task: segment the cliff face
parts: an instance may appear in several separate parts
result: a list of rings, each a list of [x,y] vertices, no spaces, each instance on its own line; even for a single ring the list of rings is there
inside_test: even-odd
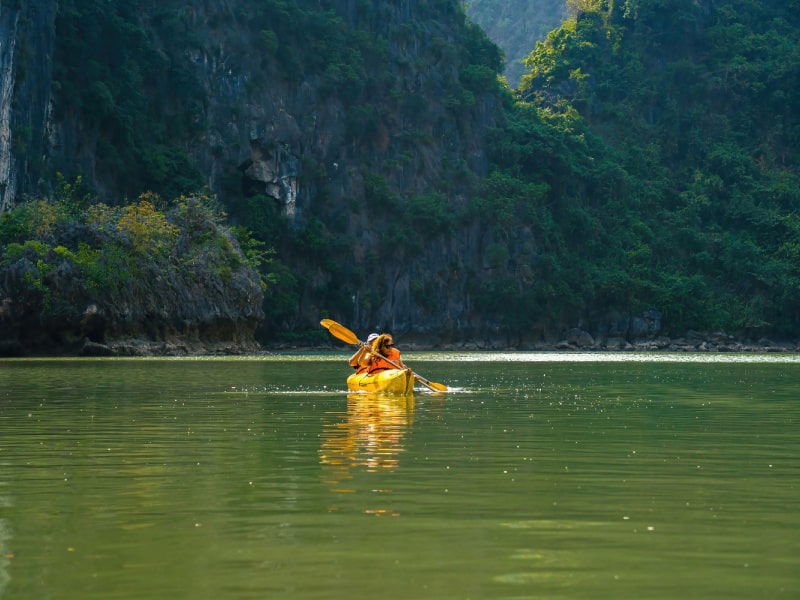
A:
[[[16,189],[15,181],[12,177],[11,132],[11,107],[14,85],[14,53],[16,45],[16,24],[19,17],[11,11],[0,6],[0,185],[2,185],[2,195],[0,195],[0,210],[4,211],[8,209],[11,201],[14,197]]]
[[[47,144],[53,52],[55,33],[54,25],[57,0],[39,0],[35,2],[5,2],[0,5],[0,213],[8,211],[22,194],[36,192],[38,177],[41,171]]]
[[[229,280],[223,280],[210,271],[192,275],[184,274],[167,280],[160,268],[144,268],[137,278],[124,281],[100,294],[84,284],[85,275],[70,261],[58,261],[48,273],[43,274],[31,257],[24,257],[0,269],[0,356],[40,354],[122,355],[244,353],[261,349],[253,335],[263,316],[260,304],[262,293],[252,272],[242,270]],[[29,285],[30,279],[40,279],[50,292],[47,297]]]
[[[152,189],[168,197],[206,184],[228,207],[234,221],[245,224],[278,250],[280,261],[294,274],[291,282],[274,284],[271,289],[292,297],[291,318],[280,326],[298,328],[327,310],[346,315],[350,323],[427,331],[459,326],[470,318],[469,273],[475,272],[485,240],[474,226],[456,231],[451,220],[465,205],[469,189],[489,170],[484,134],[494,125],[499,96],[495,81],[500,54],[477,27],[467,24],[457,2],[418,0],[365,2],[339,1],[283,3],[246,0],[212,3],[201,0],[153,2],[98,3],[93,0],[61,0],[54,20],[55,2],[45,3],[29,26],[29,38],[41,41],[35,52],[38,68],[12,90],[13,102],[28,106],[29,145],[45,152],[15,149],[6,177],[5,209],[25,194],[46,190],[54,172],[83,176],[107,203]]]
[[[105,199],[142,192],[142,186],[169,188],[167,179],[178,171],[176,164],[185,159],[196,178],[229,200],[259,194],[280,202],[286,214],[292,217],[311,209],[322,191],[334,201],[363,196],[365,173],[378,170],[402,195],[429,190],[448,174],[445,165],[463,162],[477,174],[487,170],[482,131],[492,124],[492,96],[486,93],[464,96],[459,70],[468,63],[458,52],[465,26],[455,3],[418,0],[366,3],[327,1],[318,9],[288,15],[300,21],[282,23],[278,3],[234,2],[134,2],[129,10],[121,8],[105,20],[74,11],[92,3],[87,0],[63,1],[56,25],[57,47],[53,117],[43,122],[53,130],[42,174],[56,170],[84,174]],[[97,57],[110,42],[96,32],[115,23],[111,17],[128,21],[114,50],[122,56]],[[136,90],[124,89],[124,83],[104,80],[119,69],[137,70],[131,81],[141,84],[142,108],[129,98]],[[152,131],[127,131],[124,120],[137,110],[150,121],[135,124]],[[342,49],[345,44],[358,44],[352,54]],[[29,181],[18,192],[33,191]],[[16,89],[17,98],[25,97],[26,90]],[[33,136],[42,139],[42,123]],[[102,63],[93,74],[91,61]],[[299,1],[300,8],[319,4]],[[333,48],[340,56],[322,55]],[[39,82],[48,89],[44,72]]]
[[[316,331],[320,316],[331,316],[359,329],[390,329],[405,340],[472,340],[519,344],[559,336],[577,326],[599,338],[654,336],[662,325],[671,334],[693,329],[788,335],[798,331],[796,278],[796,105],[791,101],[797,75],[797,11],[763,0],[754,14],[740,12],[732,0],[711,3],[682,0],[667,7],[657,0],[587,5],[530,54],[532,69],[516,96],[497,82],[502,56],[479,28],[467,21],[456,0],[64,0],[32,6],[7,0],[0,7],[2,87],[0,176],[5,210],[26,194],[55,196],[60,184],[80,174],[108,204],[118,205],[152,189],[168,204],[181,194],[209,186],[243,234],[267,281],[261,339],[290,338]],[[137,306],[169,306],[182,322],[202,323],[205,309],[192,303],[184,313],[167,288],[143,286]],[[222,262],[192,296],[222,297],[232,277]],[[0,219],[1,244],[30,242],[15,236],[16,218]],[[509,4],[509,16],[522,30],[532,5]],[[40,270],[27,280],[59,289],[60,280]],[[47,241],[46,265],[60,264],[58,240]],[[91,256],[62,243],[87,270]]]

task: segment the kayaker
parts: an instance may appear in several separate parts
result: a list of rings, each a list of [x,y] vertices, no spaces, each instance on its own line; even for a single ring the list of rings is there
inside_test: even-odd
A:
[[[381,357],[385,357],[392,361],[402,369],[408,369],[401,360],[400,351],[394,346],[391,334],[381,334],[371,342],[371,351],[368,359],[368,371],[370,374],[378,371],[398,368]]]
[[[349,365],[356,369],[356,373],[362,373],[367,371],[368,367],[368,353],[372,342],[379,337],[379,333],[370,333],[367,339],[367,343],[359,348],[354,355],[349,358]]]

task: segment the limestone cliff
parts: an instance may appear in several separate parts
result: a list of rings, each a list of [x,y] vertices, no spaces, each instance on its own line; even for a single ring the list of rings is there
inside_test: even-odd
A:
[[[469,24],[456,0],[279,2],[180,0],[97,3],[92,0],[54,0],[33,8],[2,12],[10,32],[22,10],[39,15],[28,24],[29,62],[38,66],[9,92],[17,106],[25,106],[27,148],[14,147],[6,173],[5,209],[25,195],[46,192],[55,172],[83,176],[104,201],[113,202],[152,189],[168,197],[206,184],[227,206],[234,222],[244,223],[275,249],[293,276],[287,291],[293,304],[285,319],[273,315],[264,336],[280,328],[303,328],[322,312],[334,311],[356,326],[369,324],[428,331],[461,327],[470,318],[469,277],[486,241],[478,229],[468,228],[456,236],[450,218],[463,207],[474,180],[489,171],[485,134],[494,124],[499,95],[495,82],[500,54],[479,29]],[[3,54],[13,63],[14,49],[4,47]],[[282,294],[280,282],[272,286],[272,293]]]
[[[54,27],[57,0],[38,0],[34,2],[20,0],[0,3],[0,214],[8,210],[24,194],[35,193],[45,160],[48,137],[51,79],[55,31]]]
[[[463,340],[522,345],[562,337],[576,327],[596,338],[620,339],[697,330],[743,329],[750,337],[797,332],[796,113],[792,92],[797,86],[797,12],[779,3],[757,0],[753,14],[740,12],[733,1],[695,2],[576,3],[577,13],[529,56],[533,71],[516,95],[496,80],[503,67],[501,51],[465,15],[458,0],[4,0],[0,6],[0,213],[27,196],[57,196],[60,184],[81,175],[101,200],[117,207],[151,189],[166,202],[207,186],[220,201],[254,257],[260,256],[266,288],[259,339],[319,340],[318,318],[329,315],[357,329],[390,329],[404,340]],[[51,268],[32,270],[19,260],[58,266],[64,257],[90,274],[102,243],[82,252],[79,241],[16,239],[16,217],[2,218],[0,243],[17,245],[1,259],[34,287],[67,290]],[[192,330],[204,320],[203,302],[177,303],[168,287],[142,286],[136,308],[165,306]],[[508,33],[524,33],[535,3],[474,1],[470,9],[501,7],[493,16],[511,23]],[[193,298],[224,299],[234,278],[224,261],[192,293]],[[225,319],[254,323],[253,294]],[[124,304],[126,297],[98,284],[107,293],[94,298]],[[215,236],[197,242],[208,250],[225,243]],[[138,268],[156,282],[161,271]],[[0,298],[5,316],[17,314]]]

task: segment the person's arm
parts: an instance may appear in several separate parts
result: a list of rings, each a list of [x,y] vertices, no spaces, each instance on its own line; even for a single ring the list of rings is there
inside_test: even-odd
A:
[[[365,347],[362,346],[350,357],[349,362],[350,366],[357,368],[361,366],[361,362],[364,358],[367,351]]]

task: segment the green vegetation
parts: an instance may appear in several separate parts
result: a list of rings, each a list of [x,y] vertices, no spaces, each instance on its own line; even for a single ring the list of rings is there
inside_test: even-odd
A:
[[[411,19],[396,19],[399,8],[389,3],[359,2],[357,19],[348,19],[334,10],[335,4],[310,0],[238,0],[235,13],[216,7],[206,9],[202,20],[182,2],[142,0],[66,0],[59,5],[55,59],[56,118],[68,125],[86,123],[80,139],[97,162],[96,178],[112,190],[113,198],[136,197],[148,189],[167,199],[199,190],[202,178],[193,157],[203,153],[209,117],[209,68],[205,62],[209,38],[227,40],[224,52],[232,79],[245,81],[248,93],[274,85],[308,86],[321,102],[340,103],[346,108],[344,143],[352,144],[365,173],[379,173],[384,182],[366,181],[367,205],[357,196],[350,201],[358,215],[390,202],[395,216],[406,205],[414,209],[418,196],[432,198],[430,215],[422,205],[424,221],[436,222],[447,202],[440,190],[416,191],[400,199],[394,173],[419,165],[421,152],[434,153],[442,120],[453,121],[469,116],[479,94],[500,89],[495,75],[503,62],[499,51],[477,26],[469,25],[451,0],[423,2]],[[265,301],[267,324],[262,334],[267,337],[305,327],[298,315],[317,304],[319,310],[353,310],[352,291],[365,286],[367,265],[354,260],[346,214],[331,205],[329,164],[323,164],[313,147],[299,158],[303,165],[302,186],[314,194],[315,213],[291,225],[270,196],[243,196],[240,173],[230,164],[218,192],[234,222],[252,231],[252,241],[277,250],[263,260],[262,269],[270,284]],[[385,163],[394,162],[396,172],[384,172],[382,161],[369,159],[375,145],[391,145]],[[413,247],[420,248],[423,239],[408,215],[401,224]],[[242,95],[216,99],[217,103],[228,101],[234,122]],[[441,83],[450,99],[441,105],[429,101]],[[373,262],[391,251],[388,247],[367,254]],[[426,65],[439,61],[444,65],[431,76]],[[314,123],[308,115],[302,127],[313,132]],[[220,158],[225,151],[221,145],[211,150]],[[430,27],[440,34],[431,38]]]
[[[203,184],[200,173],[187,154],[187,148],[181,142],[197,131],[203,109],[204,93],[196,76],[185,62],[177,59],[175,55],[194,45],[191,32],[186,23],[186,13],[166,6],[155,10],[156,31],[146,29],[141,21],[142,9],[152,3],[141,0],[130,2],[108,2],[104,0],[66,0],[59,3],[56,26],[58,35],[53,74],[58,119],[74,114],[80,115],[91,128],[80,133],[88,142],[95,142],[98,167],[101,175],[111,176],[121,195],[135,196],[149,189],[166,197],[173,197],[196,190]],[[169,45],[166,52],[155,38],[155,33]]]
[[[570,17],[530,53],[520,87],[512,91],[497,77],[503,66],[502,52],[449,0],[422,1],[409,19],[394,19],[394,3],[358,2],[357,15],[337,12],[335,3],[306,0],[239,0],[236,11],[210,10],[198,21],[183,3],[146,0],[65,0],[60,4],[54,78],[57,120],[85,125],[81,138],[97,161],[97,181],[109,182],[116,198],[142,198],[115,206],[97,205],[81,182],[59,182],[53,199],[27,202],[0,219],[4,266],[27,261],[30,288],[44,293],[61,264],[70,264],[99,295],[123,278],[138,277],[144,264],[189,271],[205,261],[221,281],[230,281],[244,260],[258,269],[266,282],[264,339],[306,335],[312,313],[374,318],[390,293],[389,271],[404,268],[411,298],[426,316],[442,311],[449,281],[466,291],[479,322],[511,332],[550,333],[581,322],[599,326],[615,318],[658,308],[668,333],[719,329],[756,336],[800,334],[800,102],[795,91],[800,83],[799,1],[720,0],[712,4],[690,0],[575,0]],[[226,40],[227,70],[244,91],[265,90],[275,81],[342,115],[340,132],[324,131],[347,149],[349,164],[339,164],[314,149],[316,116],[295,116],[306,147],[296,153],[305,205],[293,221],[274,198],[245,190],[232,157],[217,181],[236,239],[202,223],[220,223],[221,209],[190,197],[202,184],[194,150],[208,132],[210,89],[202,56],[210,38]],[[478,264],[464,264],[455,249],[467,237],[481,247],[470,251]],[[15,152],[24,152],[32,134],[21,128],[14,132]],[[229,99],[232,122],[239,118],[238,92]],[[484,137],[490,149],[488,175],[480,157]],[[209,151],[221,158],[229,139]],[[160,200],[190,195],[173,204]]]
[[[237,238],[243,242],[241,251],[232,234],[219,226],[224,218],[210,197],[200,195],[182,197],[171,203],[167,213],[158,209],[161,199],[153,193],[144,194],[135,202],[115,207],[93,202],[90,196],[83,196],[82,182],[68,183],[63,180],[54,198],[29,201],[0,216],[0,268],[21,273],[28,292],[40,298],[42,315],[59,310],[59,304],[71,300],[63,296],[63,287],[84,289],[89,296],[99,301],[133,289],[148,289],[153,286],[150,279],[155,272],[167,282],[177,277],[192,281],[217,278],[223,283],[229,282],[234,273],[246,267],[258,269],[267,261],[270,253],[243,228],[236,229]]]
[[[203,55],[203,35],[213,35],[214,29],[238,26],[226,10],[215,11],[208,32],[198,28],[191,9],[183,3],[146,0],[65,0],[59,3],[53,80],[58,120],[78,119],[88,127],[79,133],[83,142],[96,155],[98,177],[112,183],[119,197],[134,197],[148,189],[169,198],[198,190],[204,180],[189,150],[203,131],[208,114],[208,73],[188,56],[192,54]],[[282,0],[241,0],[236,8],[237,16],[248,25],[242,33],[241,47],[229,49],[238,61],[229,66],[231,74],[244,77],[244,58],[257,49],[263,58],[248,66],[250,85],[262,85],[272,63],[278,65],[281,78],[299,82],[311,75],[321,77],[320,94],[336,94],[348,103],[376,94],[383,81],[370,75],[365,56],[374,64],[386,59],[386,40],[346,25],[339,15],[312,2],[286,2]],[[14,138],[20,152],[24,151],[25,135],[21,130]],[[365,114],[366,130],[355,135],[370,134],[369,115]]]
[[[508,107],[505,124],[494,133],[494,173],[487,181],[480,202],[502,242],[521,227],[529,227],[537,248],[528,256],[519,240],[509,242],[518,261],[533,265],[533,286],[525,286],[522,277],[495,281],[486,298],[507,295],[516,302],[501,303],[506,318],[546,316],[576,321],[578,317],[613,311],[630,314],[654,306],[663,311],[665,323],[673,333],[691,328],[796,335],[800,329],[800,264],[797,260],[800,183],[797,172],[800,135],[800,106],[792,93],[800,79],[798,8],[757,1],[727,0],[709,8],[689,0],[608,2],[598,0],[575,3],[576,15],[537,46],[526,61],[531,72],[523,78],[518,100]]]
[[[797,19],[792,9],[730,0],[707,12],[690,0],[662,3],[645,0],[624,3],[574,2],[574,14],[526,59],[529,71],[517,93],[502,88],[497,81],[503,58],[479,28],[465,24],[458,42],[433,39],[432,52],[459,62],[458,79],[445,86],[445,106],[456,115],[464,114],[481,94],[494,94],[503,104],[496,127],[490,133],[492,172],[481,183],[468,173],[460,189],[452,189],[446,181],[427,192],[399,196],[383,172],[365,173],[365,200],[369,211],[381,207],[371,223],[386,239],[359,261],[351,257],[355,244],[334,212],[320,214],[296,231],[276,226],[277,216],[244,219],[262,240],[276,247],[291,270],[292,300],[309,291],[328,310],[349,315],[352,290],[361,289],[364,310],[379,302],[380,284],[367,277],[377,265],[421,257],[433,241],[459,234],[478,221],[487,233],[483,265],[466,265],[476,312],[512,331],[550,331],[579,321],[600,324],[617,315],[640,314],[653,306],[662,312],[667,333],[719,329],[752,335],[792,335],[800,331],[798,252],[798,106],[791,92],[798,80]],[[370,141],[380,128],[382,108],[375,100],[354,103],[348,113],[348,133],[355,141]],[[407,127],[403,139],[413,149],[430,143],[425,125],[426,97],[412,94],[399,97],[400,108],[415,116],[420,128]],[[432,273],[415,274],[411,292],[425,312],[435,313],[436,290]],[[328,274],[322,289],[311,282],[317,269]],[[466,191],[470,201],[454,205],[452,196]],[[281,314],[284,319],[299,309],[287,307]],[[267,201],[259,210],[276,210]]]

